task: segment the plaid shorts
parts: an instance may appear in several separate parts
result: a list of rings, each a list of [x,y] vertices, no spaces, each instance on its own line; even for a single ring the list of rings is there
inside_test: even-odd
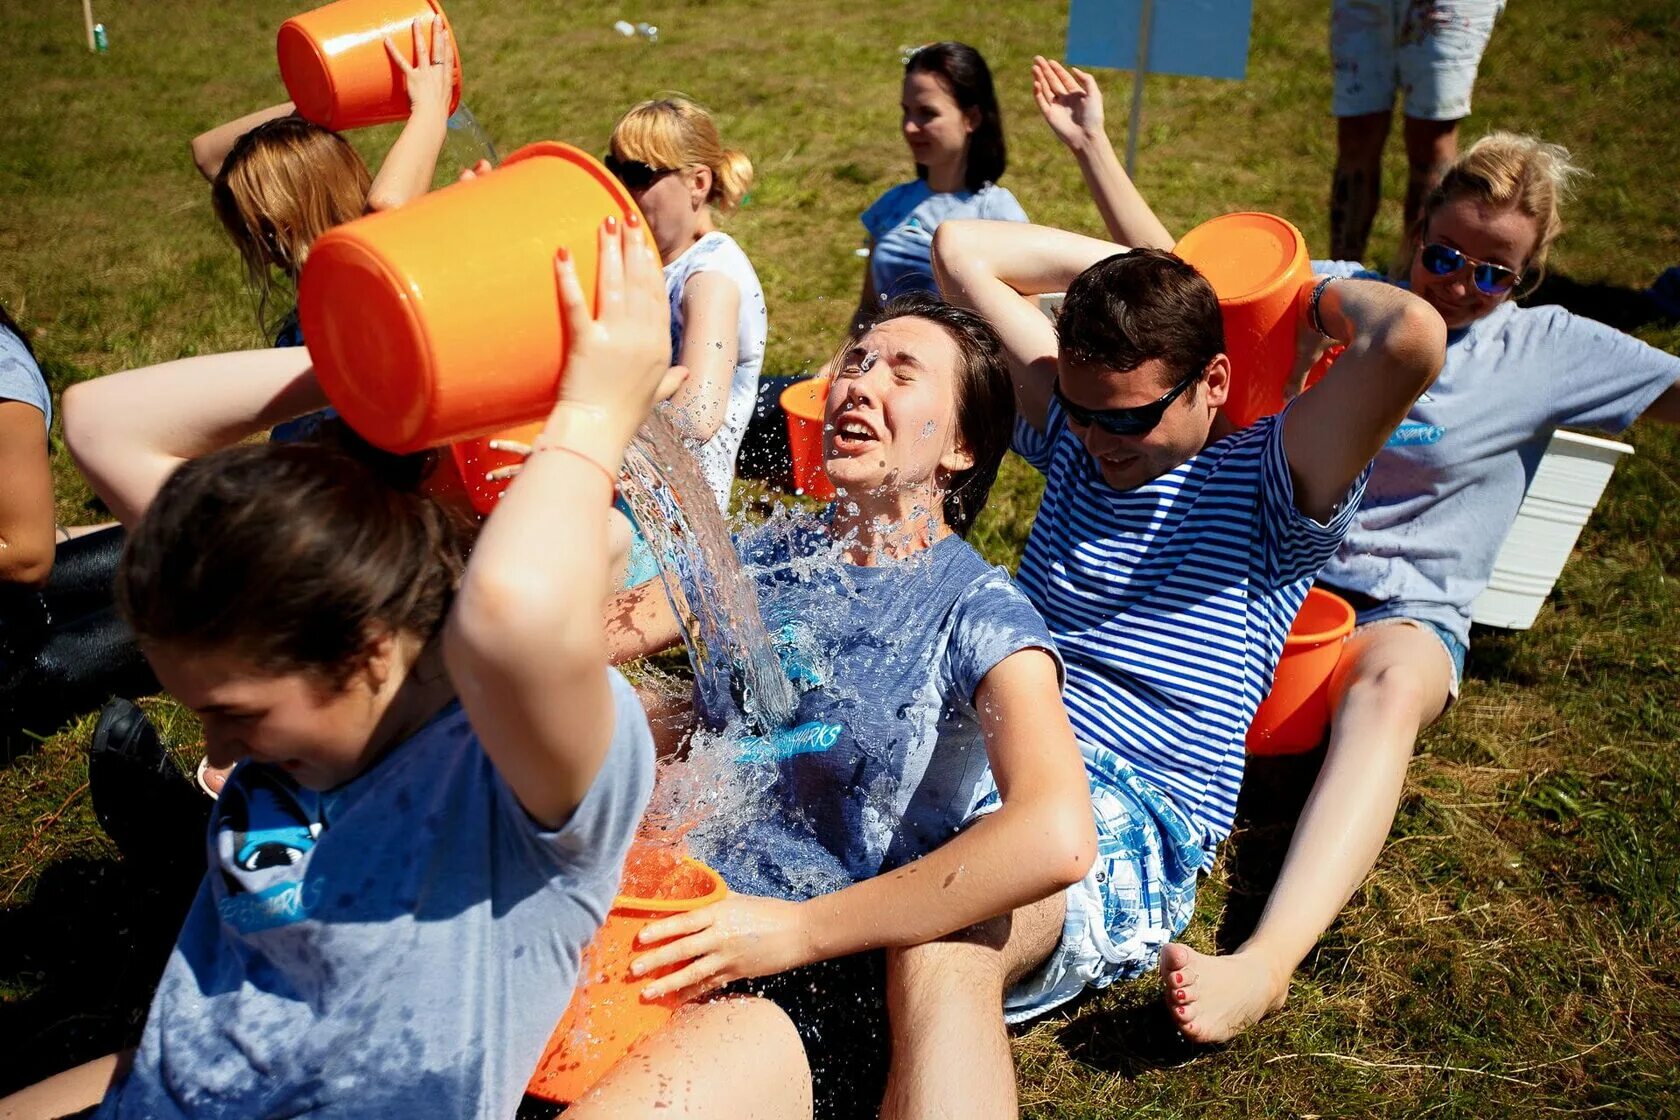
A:
[[[1163,946],[1186,927],[1194,911],[1198,873],[1213,864],[1214,843],[1161,791],[1140,777],[1131,766],[1110,751],[1081,744],[1089,780],[1098,837],[1098,855],[1086,877],[1066,891],[1066,911],[1060,943],[1040,968],[1005,993],[1005,1019],[1012,1024],[1035,1018],[1078,995],[1087,987],[1103,988],[1119,980],[1136,978],[1153,969]],[[980,802],[974,816],[994,811],[1002,804],[995,790]]]

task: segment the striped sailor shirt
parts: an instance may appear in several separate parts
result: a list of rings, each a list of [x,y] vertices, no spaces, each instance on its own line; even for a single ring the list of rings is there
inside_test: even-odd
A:
[[[1095,781],[1103,778],[1105,757],[1118,756],[1171,797],[1214,843],[1229,834],[1243,771],[1245,733],[1269,686],[1287,633],[1316,573],[1336,551],[1358,508],[1367,475],[1358,477],[1329,523],[1322,525],[1295,508],[1291,472],[1282,446],[1282,413],[1219,440],[1174,469],[1130,491],[1112,489],[1054,401],[1042,433],[1018,419],[1014,449],[1047,477],[1045,490],[1017,577],[1046,620],[1066,663],[1065,701]]]

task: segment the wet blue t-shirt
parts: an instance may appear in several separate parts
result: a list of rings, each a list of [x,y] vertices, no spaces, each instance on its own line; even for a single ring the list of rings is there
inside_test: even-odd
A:
[[[706,857],[738,891],[800,898],[878,875],[924,855],[953,837],[991,786],[987,753],[973,704],[976,687],[992,668],[1019,650],[1040,648],[1056,658],[1053,641],[1035,609],[1002,568],[991,566],[961,538],[950,535],[910,560],[868,567],[840,563],[835,541],[820,521],[772,522],[739,544],[744,566],[756,583],[763,619],[799,698],[792,732],[743,744],[744,757],[768,760],[776,772],[768,797],[782,812],[767,820],[708,829]],[[783,863],[803,845],[810,850],[801,859],[827,861],[829,876],[786,876]],[[699,694],[701,715],[713,715],[729,701]]]
[[[108,1094],[98,1118],[250,1117],[510,1117],[573,990],[580,954],[605,917],[652,784],[653,753],[648,724],[632,688],[614,672],[615,739],[587,795],[562,827],[549,832],[531,820],[492,765],[457,703],[355,779],[325,794],[299,788],[279,768],[247,762],[236,767],[218,801],[208,836],[210,867],[159,985],[132,1072]]]

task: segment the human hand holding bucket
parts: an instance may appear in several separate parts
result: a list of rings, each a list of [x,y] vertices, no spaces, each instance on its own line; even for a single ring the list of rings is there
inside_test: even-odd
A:
[[[575,1102],[640,1040],[663,1026],[685,1000],[674,995],[647,1002],[640,994],[650,977],[630,974],[637,934],[651,922],[720,902],[729,892],[717,872],[668,845],[638,844],[630,851],[619,893],[600,931],[585,951],[574,995],[527,1087],[528,1094],[551,1101]]]
[[[604,218],[637,216],[637,229],[653,244],[631,196],[593,157],[569,145],[542,141],[514,152],[499,170],[433,192],[400,209],[376,213],[333,228],[314,242],[299,281],[299,316],[318,377],[329,399],[354,429],[376,446],[402,454],[499,432],[546,417],[559,395],[568,338],[557,304],[554,258],[567,247],[581,289],[592,296],[595,289],[599,231]]]
[[[1295,364],[1298,338],[1314,279],[1305,242],[1298,229],[1284,219],[1265,213],[1243,212],[1217,217],[1191,230],[1173,247],[1176,254],[1199,270],[1209,280],[1220,303],[1232,373],[1230,393],[1223,412],[1239,429],[1283,409]]]
[[[386,39],[392,39],[411,67],[419,62],[413,27],[417,19],[432,26],[434,45],[438,32],[454,38],[446,16],[436,0],[341,0],[288,19],[277,35],[277,54],[282,78],[300,116],[329,129],[342,130],[402,120],[410,115],[410,102],[405,71],[387,54]],[[452,81],[448,112],[452,114],[460,103],[462,79],[458,52],[451,52]]]

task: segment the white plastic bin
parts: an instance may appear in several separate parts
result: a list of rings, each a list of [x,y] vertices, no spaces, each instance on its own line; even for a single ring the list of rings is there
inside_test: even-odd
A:
[[[1554,433],[1496,561],[1489,585],[1472,603],[1472,619],[1478,623],[1512,629],[1530,628],[1573,551],[1580,533],[1600,499],[1618,460],[1634,450],[1624,443],[1560,430]]]

